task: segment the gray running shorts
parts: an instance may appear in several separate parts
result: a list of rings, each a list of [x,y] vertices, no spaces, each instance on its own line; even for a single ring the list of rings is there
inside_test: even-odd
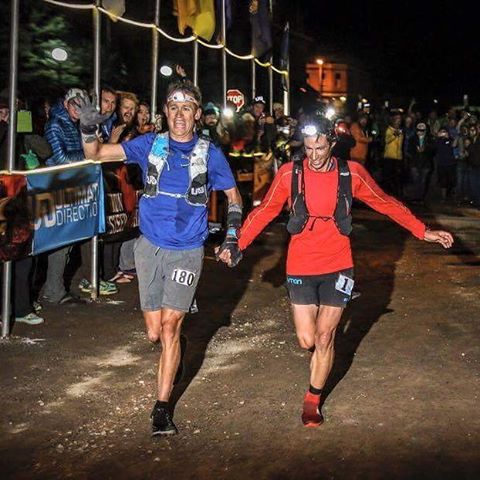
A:
[[[142,311],[156,311],[162,308],[169,308],[179,311],[188,312],[192,304],[202,269],[204,253],[203,246],[198,248],[186,250],[171,250],[157,247],[142,235],[136,240],[134,248],[135,262],[139,286],[140,302]]]

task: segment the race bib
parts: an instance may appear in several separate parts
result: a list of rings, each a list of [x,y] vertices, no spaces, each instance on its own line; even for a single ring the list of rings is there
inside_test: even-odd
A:
[[[336,290],[337,290],[345,294],[350,296],[353,289],[354,284],[354,280],[342,274],[339,274],[339,276],[336,282],[335,286]]]
[[[187,286],[191,286],[194,282],[196,274],[190,271],[186,270],[179,269],[175,269],[172,274],[172,280],[176,282],[177,283]]]

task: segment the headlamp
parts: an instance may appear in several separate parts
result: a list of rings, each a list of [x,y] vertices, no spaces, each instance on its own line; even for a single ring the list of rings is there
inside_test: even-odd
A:
[[[336,113],[335,109],[333,107],[329,107],[326,111],[325,113],[325,117],[329,120],[332,120]]]
[[[233,118],[234,114],[234,112],[232,108],[227,107],[222,110],[222,116],[223,114],[224,118],[229,119]]]
[[[167,103],[172,102],[189,102],[193,103],[198,106],[199,104],[197,100],[191,95],[187,92],[185,92],[181,90],[176,90],[171,93],[167,99]]]
[[[302,135],[307,136],[316,136],[319,134],[318,130],[316,126],[312,124],[308,124],[304,126],[301,131]]]

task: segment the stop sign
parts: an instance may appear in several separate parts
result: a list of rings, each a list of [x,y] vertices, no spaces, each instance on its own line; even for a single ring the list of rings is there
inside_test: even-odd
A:
[[[227,94],[226,99],[234,104],[236,107],[237,113],[245,104],[245,100],[244,95],[240,90],[236,89],[229,89],[228,91],[227,89]]]

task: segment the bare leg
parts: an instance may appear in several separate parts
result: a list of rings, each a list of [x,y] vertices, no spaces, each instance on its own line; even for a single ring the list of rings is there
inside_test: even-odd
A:
[[[161,323],[162,315],[162,310],[158,310],[154,311],[144,311],[143,314],[145,322],[147,333],[148,338],[151,342],[155,343],[160,341],[162,329],[162,321]]]
[[[300,305],[292,304],[293,317],[299,344],[303,349],[311,349],[315,344],[315,340],[316,322],[319,309],[318,305]]]
[[[315,343],[315,350],[312,356],[311,369],[311,377],[310,382],[315,388],[322,389],[325,384],[333,365],[334,357],[334,342],[336,329],[340,321],[343,311],[343,307],[325,306],[320,306],[316,320]]]
[[[161,330],[160,339],[162,346],[162,352],[160,357],[158,375],[158,400],[163,401],[168,401],[173,387],[174,378],[178,368],[181,354],[180,343],[180,334],[182,322],[186,313],[175,310],[163,308],[161,318]]]

